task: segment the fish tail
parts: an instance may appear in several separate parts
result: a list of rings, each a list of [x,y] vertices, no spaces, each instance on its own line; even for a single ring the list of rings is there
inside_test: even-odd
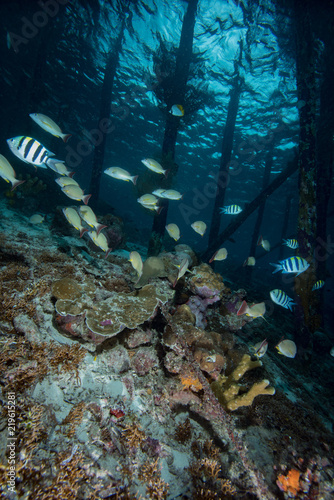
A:
[[[218,252],[215,252],[209,261],[209,263],[212,263],[214,260],[217,253]]]
[[[63,134],[61,137],[66,144],[68,141],[72,136],[72,134]]]
[[[90,194],[86,195],[82,198],[83,203],[86,205],[87,205],[89,200],[92,195]]]
[[[156,212],[158,214],[160,214],[164,207],[162,206],[160,206]]]
[[[165,170],[164,174],[165,178],[167,178],[170,171],[170,169],[166,169],[168,170]]]
[[[83,234],[89,230],[87,228],[83,228],[80,230],[80,234],[79,237],[82,238]]]
[[[137,175],[132,177],[131,178],[131,179],[134,185],[136,185],[137,180],[139,176]]]
[[[70,172],[66,175],[71,178],[75,175],[75,171],[71,172]]]
[[[11,190],[12,191],[18,186],[23,183],[27,181],[24,180],[15,180],[17,181],[13,182]]]
[[[108,249],[105,254],[104,259],[108,259],[107,258],[109,254],[112,250],[112,248],[108,248]]]
[[[248,309],[249,309],[247,304],[245,300],[244,300],[241,305],[237,312],[237,316],[239,316],[247,313]]]
[[[95,227],[97,236],[98,234],[99,236],[100,231],[105,228],[108,227],[107,225],[99,224],[96,226]]]
[[[271,263],[269,264],[276,267],[276,269],[272,272],[273,274],[281,270],[282,269],[282,265],[280,264]]]
[[[263,238],[261,234],[258,240],[257,245],[258,246],[260,246],[262,244]]]

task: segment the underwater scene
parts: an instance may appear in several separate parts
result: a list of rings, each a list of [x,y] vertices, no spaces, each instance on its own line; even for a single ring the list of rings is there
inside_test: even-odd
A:
[[[334,133],[334,0],[4,0],[0,1],[0,98],[2,114],[0,133],[0,498],[8,500],[220,500],[329,500],[334,498],[334,207],[333,189]]]

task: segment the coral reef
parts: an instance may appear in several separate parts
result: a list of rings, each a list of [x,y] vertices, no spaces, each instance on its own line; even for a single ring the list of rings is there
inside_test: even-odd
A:
[[[255,397],[261,395],[274,395],[276,390],[272,387],[268,387],[270,383],[268,380],[263,380],[259,382],[255,382],[249,390],[240,395],[240,391],[243,389],[241,385],[237,383],[247,371],[262,366],[262,362],[260,360],[252,361],[250,355],[244,354],[239,364],[238,365],[229,376],[220,375],[217,380],[210,385],[212,389],[221,404],[228,410],[233,411],[243,406],[248,406],[252,404]]]
[[[96,301],[96,291],[95,286],[87,282],[80,286],[79,284],[73,285],[73,279],[69,282],[66,278],[54,284],[52,288],[53,292],[58,298],[55,307],[58,314],[56,319],[61,328],[75,336],[79,336],[86,340],[95,343],[103,342],[106,337],[113,337],[126,328],[133,329],[150,319],[155,315],[159,305],[167,303],[173,296],[173,291],[162,284],[158,287],[153,285],[146,285],[139,290],[130,293],[114,292],[107,293],[107,298]],[[63,298],[72,293],[71,299]]]

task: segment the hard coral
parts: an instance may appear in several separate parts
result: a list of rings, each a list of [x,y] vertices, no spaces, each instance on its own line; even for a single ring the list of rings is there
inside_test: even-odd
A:
[[[248,406],[252,404],[255,397],[259,395],[271,395],[275,394],[275,388],[267,386],[271,383],[267,380],[263,380],[255,383],[246,393],[239,395],[239,393],[242,388],[237,382],[241,379],[246,372],[254,368],[262,366],[262,362],[260,360],[252,361],[250,355],[244,354],[239,364],[228,377],[224,376],[220,376],[217,381],[212,383],[211,387],[216,396],[223,407],[231,411],[233,411],[243,406]]]
[[[91,342],[97,343],[102,342],[105,338],[114,336],[126,328],[133,329],[139,325],[152,318],[155,314],[159,305],[164,304],[173,297],[173,293],[168,286],[162,284],[158,287],[150,284],[145,286],[140,290],[130,293],[112,293],[107,299],[91,302],[84,292],[79,299],[73,300],[67,300],[59,299],[56,303],[55,307],[59,315],[67,318],[60,318],[58,321],[64,329]],[[80,315],[86,320],[84,325],[82,320],[76,331],[65,327],[74,320],[74,317]]]
[[[206,264],[202,264],[192,269],[192,275],[188,280],[188,284],[192,292],[202,298],[206,298],[215,299],[215,302],[219,300],[222,293],[225,288],[222,277],[218,273],[214,273],[210,266]]]

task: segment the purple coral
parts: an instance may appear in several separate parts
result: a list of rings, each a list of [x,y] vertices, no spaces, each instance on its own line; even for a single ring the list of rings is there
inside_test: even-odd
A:
[[[202,297],[196,295],[191,297],[190,298],[187,303],[191,311],[196,317],[196,326],[200,328],[205,329],[207,323],[206,316],[206,311],[208,306],[220,300],[220,297],[216,295],[212,297],[204,298],[200,298]]]

